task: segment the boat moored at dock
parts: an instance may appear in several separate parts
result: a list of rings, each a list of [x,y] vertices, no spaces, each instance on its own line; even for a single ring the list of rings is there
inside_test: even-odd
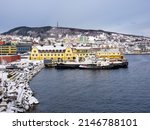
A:
[[[62,62],[58,62],[55,67],[57,69],[78,69],[80,65],[91,64],[95,61],[92,61],[90,58],[86,58],[85,61],[79,61],[78,59],[75,61],[70,61]]]
[[[89,59],[82,62],[66,62],[56,63],[58,64],[54,67],[57,69],[114,69],[123,68],[127,68],[128,66],[128,61],[124,59],[125,60],[120,60],[122,59],[118,60],[118,59],[116,60],[117,59],[112,60],[104,58],[87,58]]]

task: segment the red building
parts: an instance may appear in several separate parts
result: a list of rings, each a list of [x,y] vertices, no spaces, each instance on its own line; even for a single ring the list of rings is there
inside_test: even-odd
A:
[[[6,63],[13,62],[21,59],[20,55],[3,55],[1,56],[0,57],[0,63],[3,63],[1,62]]]
[[[6,44],[5,43],[5,41],[0,41],[0,45]]]

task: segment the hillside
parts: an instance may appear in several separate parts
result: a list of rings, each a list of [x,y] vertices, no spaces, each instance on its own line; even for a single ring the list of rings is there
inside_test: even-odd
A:
[[[67,35],[79,35],[92,36],[96,36],[103,33],[104,34],[108,35],[115,34],[119,34],[127,36],[138,37],[144,37],[142,36],[137,36],[128,34],[124,34],[113,32],[106,31],[102,30],[81,29],[75,28],[59,27],[46,26],[44,27],[30,27],[22,26],[20,27],[19,27],[12,29],[7,32],[4,32],[3,35],[13,35],[24,36],[39,37],[43,38],[52,37],[58,37],[56,36],[61,35],[61,37],[63,37]]]

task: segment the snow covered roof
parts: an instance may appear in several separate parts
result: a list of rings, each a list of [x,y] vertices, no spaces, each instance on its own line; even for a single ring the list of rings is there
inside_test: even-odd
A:
[[[51,46],[34,46],[39,50],[64,50],[68,47],[66,46],[55,46],[49,45]],[[90,47],[73,47],[74,49],[81,50],[88,50],[92,48]]]
[[[88,50],[92,48],[90,47],[74,47],[74,49],[81,50]]]
[[[117,49],[102,49],[98,52],[102,52],[115,53],[119,53],[121,52]]]
[[[35,47],[39,50],[64,50],[68,47],[64,46],[37,46]]]

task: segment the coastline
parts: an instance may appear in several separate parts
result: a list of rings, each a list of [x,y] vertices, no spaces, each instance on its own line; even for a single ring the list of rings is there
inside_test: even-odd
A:
[[[2,71],[1,91],[0,100],[0,112],[15,113],[25,112],[29,110],[35,105],[39,103],[39,101],[34,97],[33,92],[29,85],[30,80],[39,72],[40,72],[43,67],[43,63],[40,61],[36,61],[22,60],[18,62],[16,62],[12,63],[18,65],[18,69],[6,69]],[[9,65],[5,66],[6,67]]]

